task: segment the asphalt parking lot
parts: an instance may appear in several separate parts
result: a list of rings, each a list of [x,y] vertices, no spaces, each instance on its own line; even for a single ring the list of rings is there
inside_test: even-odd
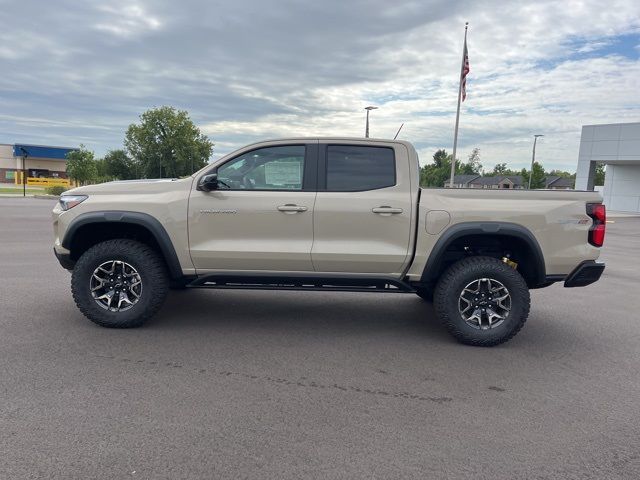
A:
[[[600,283],[581,289],[565,289],[557,285],[533,292],[529,322],[517,337],[501,347],[486,349],[458,345],[436,322],[431,307],[414,295],[196,290],[172,293],[160,314],[141,330],[108,330],[92,324],[77,311],[70,294],[69,273],[60,268],[51,251],[50,200],[0,198],[0,378],[0,479],[37,478],[307,478],[570,479],[639,478],[640,459],[640,218],[617,218],[609,225],[603,257],[608,266]]]

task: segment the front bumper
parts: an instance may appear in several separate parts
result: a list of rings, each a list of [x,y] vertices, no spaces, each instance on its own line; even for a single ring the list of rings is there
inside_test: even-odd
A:
[[[565,287],[581,287],[589,285],[599,280],[605,268],[605,263],[598,263],[593,260],[589,260],[583,262],[570,273],[566,278],[564,284]]]
[[[60,264],[64,269],[69,270],[73,270],[73,269],[75,265],[75,261],[71,259],[70,254],[60,253],[54,248],[54,253]]]

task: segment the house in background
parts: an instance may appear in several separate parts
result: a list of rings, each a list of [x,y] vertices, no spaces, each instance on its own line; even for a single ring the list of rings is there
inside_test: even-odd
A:
[[[545,179],[545,189],[562,190],[569,190],[574,189],[575,180],[571,178],[562,177],[558,176],[547,176]]]
[[[519,175],[511,176],[492,176],[470,175],[456,175],[454,178],[454,188],[474,188],[507,189],[522,189],[527,188],[523,177]],[[574,179],[557,176],[546,176],[544,189],[563,190],[570,190],[574,188]],[[449,188],[449,180],[446,180],[443,186]]]
[[[454,188],[475,188],[508,189],[520,189],[524,188],[523,179],[520,175],[514,176],[492,176],[470,175],[454,175]],[[443,185],[446,189],[449,187],[450,179],[447,179]]]
[[[482,176],[472,182],[475,188],[507,189],[524,189],[522,176]]]
[[[472,181],[480,177],[481,175],[473,174],[463,175],[454,175],[454,188],[471,188],[469,184]],[[449,188],[450,186],[450,177],[444,182],[444,187]]]

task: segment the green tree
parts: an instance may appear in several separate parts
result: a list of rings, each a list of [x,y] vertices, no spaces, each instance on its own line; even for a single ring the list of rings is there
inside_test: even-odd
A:
[[[523,180],[523,188],[527,188],[528,184],[529,175],[529,171],[525,168],[522,168],[522,169],[519,173]]]
[[[474,148],[471,154],[469,155],[467,163],[464,163],[460,166],[462,174],[475,174],[479,175],[482,170],[482,165],[480,161],[480,153],[479,148]]]
[[[104,174],[109,177],[121,180],[127,180],[139,178],[137,174],[137,165],[129,158],[124,150],[119,149],[115,150],[110,150],[105,156],[103,160],[104,166]]]
[[[433,164],[425,165],[421,170],[421,175],[420,182],[421,186],[426,187],[442,187],[449,176],[450,164],[446,162],[445,166],[439,167]]]
[[[488,175],[501,176],[511,176],[520,175],[523,173],[517,170],[513,170],[507,167],[507,163],[498,163]]]
[[[541,189],[545,187],[546,174],[543,167],[540,163],[536,161],[533,165],[533,173],[531,181],[531,189]],[[529,170],[523,168],[520,173],[523,178],[525,188],[529,185]]]
[[[124,144],[128,154],[142,175],[148,178],[167,177],[178,177],[188,175],[205,166],[213,150],[213,144],[194,124],[189,117],[187,112],[167,106],[147,110],[141,115],[139,124],[131,124],[126,133]]]
[[[450,168],[451,155],[447,153],[445,149],[438,149],[433,156],[433,163],[436,167],[440,168],[444,166],[444,164],[448,162]]]
[[[576,174],[565,171],[555,169],[547,173],[550,176],[558,176],[564,178],[570,178],[575,179]]]
[[[98,176],[98,172],[97,163],[94,157],[94,153],[86,149],[84,145],[80,145],[80,149],[69,152],[66,156],[66,171],[68,176],[73,180],[82,185],[95,181]]]
[[[452,156],[443,149],[438,149],[433,156],[433,162],[422,167],[420,174],[420,185],[426,187],[443,187],[444,184],[450,177],[451,164]],[[456,160],[456,174],[461,174],[461,165],[459,160]]]
[[[101,183],[111,181],[115,179],[113,176],[108,175],[104,159],[96,159],[96,165],[97,173],[93,183]]]
[[[600,164],[599,162],[596,166],[594,184],[596,186],[603,186],[605,182],[605,164]]]
[[[494,166],[493,172],[492,170],[491,175],[508,175],[508,171],[507,164],[505,163],[499,163]]]

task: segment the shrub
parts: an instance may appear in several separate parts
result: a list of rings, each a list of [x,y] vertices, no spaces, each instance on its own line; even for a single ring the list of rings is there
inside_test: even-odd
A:
[[[51,186],[45,188],[45,192],[50,195],[60,196],[61,194],[67,190],[67,187],[61,186]]]

